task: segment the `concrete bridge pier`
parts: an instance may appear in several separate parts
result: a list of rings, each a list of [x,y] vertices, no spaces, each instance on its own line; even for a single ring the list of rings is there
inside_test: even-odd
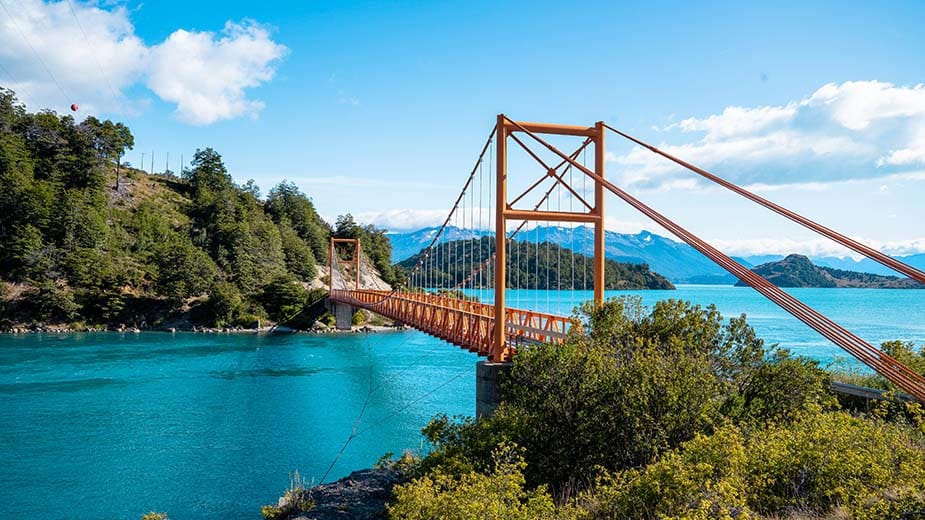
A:
[[[511,370],[512,363],[508,362],[502,363],[497,363],[489,361],[479,361],[476,365],[476,418],[490,416],[501,402],[502,392],[501,382]]]
[[[345,303],[328,300],[328,305],[330,312],[335,316],[335,326],[337,330],[351,330],[353,323],[353,316],[356,311],[354,307]]]

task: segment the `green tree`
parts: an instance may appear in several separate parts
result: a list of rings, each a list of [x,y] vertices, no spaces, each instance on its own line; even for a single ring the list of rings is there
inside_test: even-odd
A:
[[[218,327],[237,324],[238,318],[244,313],[246,306],[240,293],[235,285],[225,282],[220,282],[215,285],[210,292],[208,300],[205,305],[211,317],[212,325]]]
[[[316,262],[327,262],[328,238],[331,233],[330,226],[318,215],[310,198],[300,191],[296,184],[284,180],[272,189],[269,193],[265,207],[268,213],[278,225],[287,220],[289,224],[311,249]]]
[[[179,303],[190,297],[204,294],[213,284],[218,275],[218,269],[208,255],[188,242],[179,239],[162,244],[155,253],[153,260],[157,266],[159,275],[155,285],[160,292]]]
[[[259,300],[267,312],[269,317],[275,321],[281,321],[288,318],[300,311],[302,307],[308,303],[309,292],[291,278],[283,276],[273,280],[262,289]]]

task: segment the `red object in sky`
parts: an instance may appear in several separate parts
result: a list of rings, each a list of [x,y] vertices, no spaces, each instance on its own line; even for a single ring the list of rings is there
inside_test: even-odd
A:
[[[77,104],[71,104],[70,106],[71,110],[76,112],[78,109],[79,108]]]

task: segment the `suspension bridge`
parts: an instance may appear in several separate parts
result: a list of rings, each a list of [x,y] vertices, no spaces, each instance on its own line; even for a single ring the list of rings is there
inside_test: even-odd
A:
[[[611,135],[624,139],[688,171],[916,281],[925,283],[923,272],[672,155],[601,121],[589,127],[516,121],[500,114],[464,185],[443,223],[422,251],[404,283],[389,290],[361,289],[361,245],[358,240],[333,239],[331,245],[330,301],[344,309],[367,309],[499,363],[509,362],[521,346],[533,343],[561,343],[578,323],[565,316],[572,309],[551,306],[551,291],[568,291],[589,296],[597,306],[603,302],[605,286],[605,195],[609,192],[693,248],[921,402],[925,402],[925,378],[741,264],[605,178],[605,139]],[[589,255],[563,255],[561,247],[551,251],[549,241],[540,242],[538,222],[564,223],[571,251],[588,249]],[[547,291],[533,291],[532,300],[521,298],[517,289],[544,286]],[[521,186],[512,181],[514,170],[533,172]],[[592,235],[582,240],[581,227],[594,229]],[[575,146],[569,154],[561,150],[565,145]],[[531,232],[538,233],[534,240],[528,240]]]

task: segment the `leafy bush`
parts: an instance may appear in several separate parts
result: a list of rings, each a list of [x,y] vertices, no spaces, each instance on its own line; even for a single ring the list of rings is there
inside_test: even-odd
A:
[[[329,312],[325,312],[319,317],[318,317],[317,321],[325,325],[330,328],[336,326],[336,318],[333,314]]]
[[[592,492],[585,492],[578,501],[595,518],[668,518],[675,517],[698,518],[757,518],[747,507],[743,481],[743,470],[747,457],[743,434],[734,426],[727,424],[712,435],[699,434],[678,449],[667,453],[654,463],[640,470],[633,469],[600,479]]]
[[[259,300],[267,312],[269,317],[275,321],[282,321],[300,311],[302,307],[308,303],[309,294],[307,290],[289,277],[277,277],[263,288],[259,296]]]
[[[237,324],[245,309],[244,301],[236,286],[226,282],[220,282],[213,287],[205,306],[210,315],[213,326],[220,327],[228,325]]]
[[[31,314],[36,321],[45,322],[69,322],[74,320],[81,307],[74,299],[73,292],[57,287],[51,283],[43,283],[25,294],[25,298],[31,305]]]
[[[391,518],[403,520],[469,519],[526,520],[560,518],[551,497],[543,485],[531,491],[526,490],[523,472],[526,465],[519,450],[514,445],[502,444],[493,454],[493,466],[489,474],[470,472],[457,476],[439,471],[424,476],[409,483],[397,486],[394,490],[395,502],[387,506]]]
[[[583,494],[578,501],[596,518],[655,518],[678,517],[711,518],[756,518],[760,515],[776,516],[796,512],[815,517],[841,511],[857,518],[898,518],[920,510],[925,490],[925,452],[922,437],[906,426],[854,417],[842,412],[829,412],[806,416],[792,423],[773,425],[746,433],[729,422],[711,435],[701,434],[642,469],[632,469],[602,478],[594,489]]]
[[[367,320],[367,314],[362,310],[358,310],[353,314],[352,319],[352,326],[361,326],[365,324]]]
[[[788,509],[803,509],[824,513],[839,504],[853,510],[860,509],[871,495],[896,486],[914,486],[920,491],[925,491],[925,446],[920,436],[914,436],[909,428],[902,425],[854,417],[842,412],[813,415],[785,427],[777,427],[751,437],[748,447],[749,458],[745,470],[745,480],[750,497],[749,501],[757,512],[768,514]]]
[[[421,463],[421,472],[441,472],[459,476],[471,471],[486,472],[491,464],[491,454],[500,442],[512,442],[524,448],[525,474],[529,486],[548,484],[559,499],[565,499],[590,486],[603,471],[613,473],[647,466],[661,455],[701,435],[708,435],[726,423],[738,424],[748,431],[811,416],[837,405],[828,390],[829,377],[811,361],[793,357],[775,346],[767,347],[741,317],[725,322],[715,308],[674,301],[659,302],[649,311],[634,297],[609,301],[600,307],[586,306],[575,320],[582,320],[563,345],[520,348],[503,386],[503,402],[493,416],[480,420],[449,421],[446,417],[436,417],[423,432],[435,449]],[[722,496],[721,507],[737,508],[736,496]]]

